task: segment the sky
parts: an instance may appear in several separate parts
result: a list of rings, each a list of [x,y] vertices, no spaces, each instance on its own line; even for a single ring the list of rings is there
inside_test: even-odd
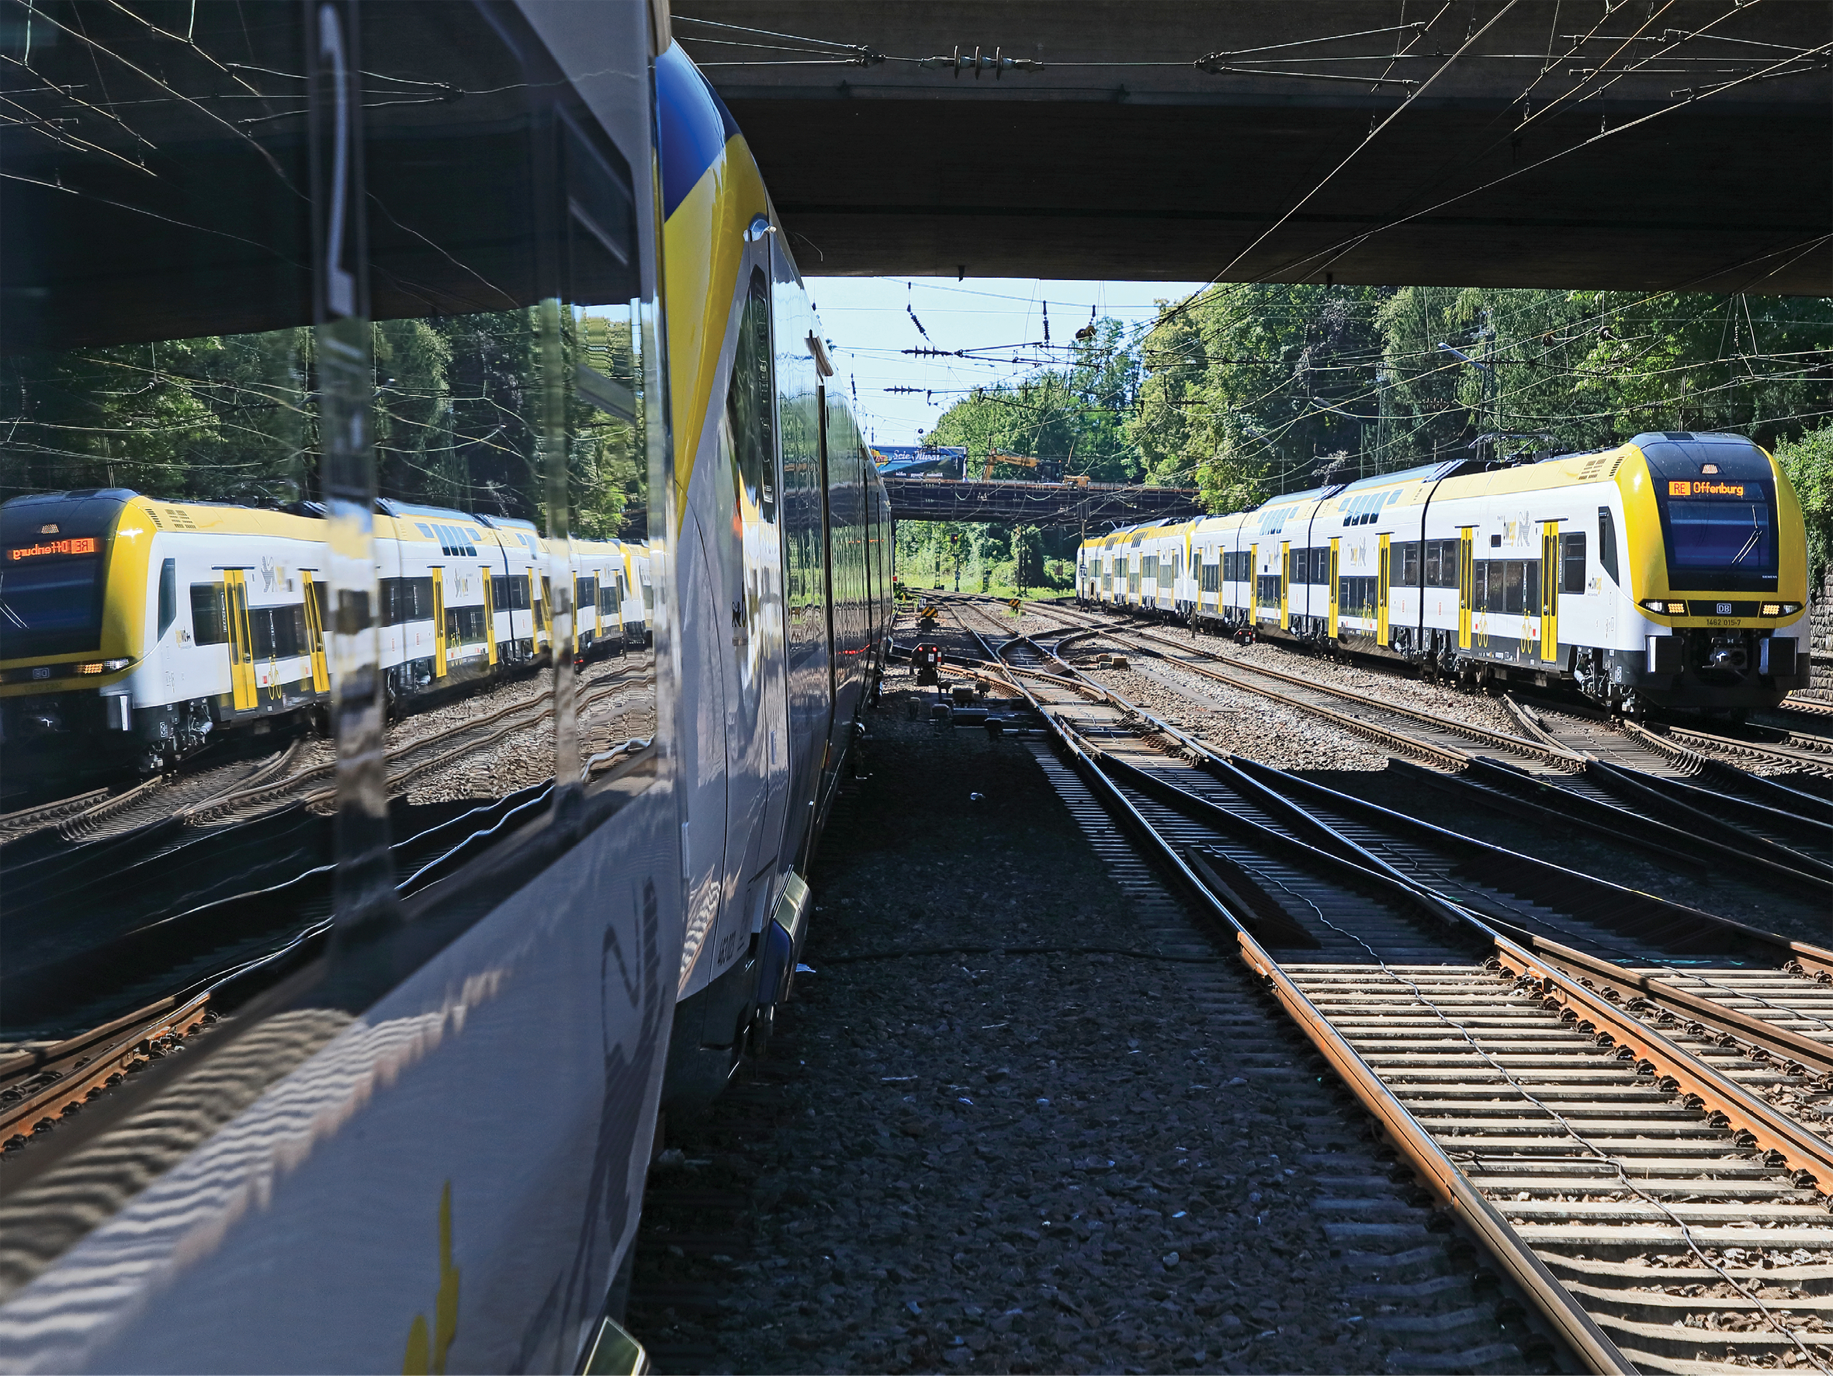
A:
[[[949,405],[973,388],[1020,378],[1048,364],[1068,361],[1065,346],[1092,316],[1117,319],[1128,325],[1152,319],[1158,299],[1178,300],[1204,284],[1173,282],[1106,282],[1029,279],[812,277],[804,279],[833,352],[839,380],[857,395],[857,413],[871,443],[916,445]],[[902,352],[914,348],[985,351],[985,359],[913,357]],[[1047,305],[1051,350],[1042,349]],[[916,394],[886,392],[887,387],[918,387]]]

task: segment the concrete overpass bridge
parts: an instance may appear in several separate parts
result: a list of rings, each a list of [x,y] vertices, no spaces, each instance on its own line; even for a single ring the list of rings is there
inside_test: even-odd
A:
[[[707,72],[753,146],[805,273],[1015,276],[1722,290],[1823,294],[1833,289],[1833,0],[1105,0],[676,0],[673,32]]]

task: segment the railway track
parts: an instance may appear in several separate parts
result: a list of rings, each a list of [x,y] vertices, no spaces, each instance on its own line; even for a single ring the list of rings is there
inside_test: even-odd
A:
[[[402,794],[419,780],[478,755],[517,733],[538,729],[554,715],[552,694],[543,693],[454,724],[450,729],[386,747],[384,755],[388,794]],[[334,778],[334,760],[293,776],[231,791],[188,807],[182,815],[192,825],[226,825],[267,810],[276,803],[298,800],[309,808],[324,809],[335,800]],[[602,699],[632,685],[652,681],[634,666],[621,666],[595,680],[577,695],[575,708],[582,714]]]
[[[283,759],[264,763],[265,784],[223,793],[105,838],[62,843],[55,832],[42,831],[5,855],[9,909],[8,968],[0,977],[9,1034],[19,1036],[59,1035],[117,1011],[296,943],[328,917],[333,854],[327,805],[335,797],[333,786],[301,789],[300,780],[329,776],[328,765],[284,776]],[[551,789],[551,777],[517,789],[503,784],[515,771],[486,759],[492,786],[481,794],[460,775],[487,748],[519,749],[513,738],[552,717],[551,698],[495,710],[456,732],[430,733],[395,750],[389,789],[398,801],[393,859],[405,895],[443,872],[474,841],[528,814]],[[620,694],[652,680],[646,663],[606,671],[576,696],[583,731],[593,751],[580,765],[588,783],[641,751],[649,741],[611,727],[642,727],[611,710]],[[401,795],[418,780],[438,779],[441,769],[455,771],[451,796],[406,802]]]
[[[82,1108],[109,1088],[167,1054],[190,1033],[216,1016],[207,991],[164,999],[73,1037],[44,1046],[20,1048],[0,1055],[0,1142],[6,1151],[17,1150],[34,1131],[45,1130],[72,1107]]]
[[[104,788],[0,817],[0,846],[9,847],[33,837],[67,846],[112,839],[173,818],[193,827],[226,827],[296,801],[321,809],[334,799],[335,760],[304,763],[309,756],[327,754],[324,745],[297,739],[258,763],[225,765],[155,777],[116,793]],[[389,792],[399,794],[421,778],[497,744],[519,731],[536,729],[553,715],[551,694],[540,694],[386,749]],[[653,676],[620,666],[583,687],[576,702],[582,717],[593,705],[623,689],[651,681]]]
[[[1052,723],[1079,776],[1236,936],[1241,954],[1374,1115],[1457,1225],[1468,1228],[1561,1339],[1593,1370],[1705,1371],[1728,1363],[1827,1369],[1833,1361],[1833,1149],[1822,1108],[1833,1100],[1833,953],[1670,907],[1631,914],[1553,908],[1533,877],[1488,890],[1405,855],[1408,845],[1442,856],[1451,840],[1401,836],[1341,800],[1274,788],[1271,769],[1229,777],[1199,745],[1086,679],[1047,671],[1036,643],[1013,639],[987,655],[1014,668],[1011,681]],[[1501,896],[1512,923],[1489,913]]]
[[[1768,882],[1819,896],[1833,896],[1833,810],[1817,797],[1742,771],[1629,723],[1618,729],[1600,715],[1594,720],[1574,711],[1535,711],[1504,697],[1522,732],[1513,735],[1439,717],[1368,694],[1218,654],[1182,637],[1107,622],[1052,608],[1048,614],[1076,628],[1056,642],[1058,649],[1082,635],[1099,635],[1145,656],[1130,666],[1188,697],[1192,688],[1178,674],[1205,679],[1306,711],[1454,776],[1431,781],[1472,804],[1522,814],[1568,829],[1583,827],[1614,842],[1639,846],[1670,863],[1734,863]],[[1153,657],[1176,672],[1153,672]]]

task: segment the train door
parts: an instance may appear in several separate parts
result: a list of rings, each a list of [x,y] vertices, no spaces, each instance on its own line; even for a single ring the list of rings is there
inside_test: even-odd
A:
[[[1458,624],[1459,646],[1462,650],[1471,647],[1472,602],[1474,577],[1473,563],[1474,551],[1474,527],[1462,527],[1459,533],[1459,605]]]
[[[1331,639],[1337,638],[1339,617],[1339,581],[1340,537],[1331,537],[1329,544],[1327,575],[1327,592],[1328,604],[1327,636]]]
[[[313,573],[303,570],[301,574],[312,688],[315,693],[328,693],[329,689],[322,610]]]
[[[224,572],[228,647],[231,669],[232,703],[236,710],[250,710],[258,704],[244,570],[227,568]]]
[[[1246,619],[1251,624],[1257,625],[1259,621],[1259,580],[1258,543],[1250,543],[1249,551],[1248,573],[1246,591]]]
[[[725,862],[726,890],[739,899],[721,920],[716,962],[722,968],[767,920],[782,839],[789,759],[780,523],[781,490],[770,311],[769,236],[754,224],[746,260],[752,264],[735,335],[722,432],[728,471],[720,476],[721,499],[730,512],[724,565],[731,622],[726,702],[728,781],[728,838]]]
[[[773,886],[786,832],[792,770],[793,737],[790,730],[788,619],[784,570],[786,566],[785,479],[777,404],[772,319],[767,302],[762,309],[761,340],[768,348],[759,385],[769,433],[763,438],[761,464],[764,489],[758,504],[758,528],[749,557],[760,592],[759,644],[767,784],[763,849],[754,863],[771,868],[765,886]],[[779,283],[794,276],[783,253],[772,248],[772,269]],[[805,340],[793,336],[780,342],[784,351],[805,346]],[[868,559],[868,586],[879,574]],[[871,461],[862,452],[862,470],[869,476]],[[762,918],[754,915],[754,930],[762,930]],[[775,236],[765,236],[766,245],[775,246]],[[774,892],[762,896],[773,902]]]
[[[444,566],[431,566],[431,589],[435,678],[442,679],[447,675],[448,670],[444,588]]]
[[[495,625],[494,591],[491,567],[486,564],[481,566],[479,572],[483,598],[486,659],[488,666],[494,670],[498,662],[498,649]]]
[[[1558,610],[1560,562],[1560,542],[1558,521],[1543,522],[1543,527],[1539,582],[1540,656],[1543,662],[1552,663],[1558,659]]]
[[[1279,627],[1283,630],[1289,629],[1289,598],[1290,578],[1292,563],[1290,542],[1282,541],[1280,545],[1279,578]]]
[[[1383,532],[1379,537],[1377,604],[1377,645],[1386,646],[1389,642],[1390,544],[1391,535]]]

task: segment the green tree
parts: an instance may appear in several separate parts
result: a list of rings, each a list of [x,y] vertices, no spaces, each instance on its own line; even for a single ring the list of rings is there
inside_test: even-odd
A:
[[[945,411],[927,437],[937,445],[966,447],[970,475],[977,476],[994,450],[1042,460],[1055,472],[1107,482],[1133,481],[1142,473],[1124,422],[1137,394],[1140,367],[1120,322],[1109,319],[1096,322],[1092,337],[1074,342],[1068,368],[1046,370],[1016,383],[977,389]],[[1039,476],[1036,471],[1019,465],[996,465],[993,476],[1011,479]]]
[[[1044,550],[1041,532],[1034,525],[1018,525],[1013,528],[1011,539],[1012,558],[1014,566],[1013,581],[1016,589],[1040,585],[1044,582]]]
[[[1305,285],[1249,285],[1216,286],[1182,308],[1167,308],[1142,340],[1140,403],[1127,428],[1146,464],[1151,481],[1172,485],[1196,484],[1210,510],[1239,509],[1268,495],[1339,477],[1368,449],[1367,438],[1379,419],[1370,406],[1381,346],[1375,320],[1382,289]]]
[[[1828,423],[1776,446],[1775,455],[1797,494],[1803,511],[1807,537],[1810,591],[1818,591],[1833,560],[1833,423]]]

